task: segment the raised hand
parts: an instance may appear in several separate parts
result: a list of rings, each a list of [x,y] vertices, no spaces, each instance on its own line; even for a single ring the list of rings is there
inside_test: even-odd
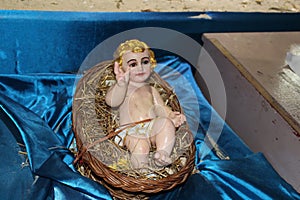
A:
[[[130,70],[129,69],[125,72],[120,68],[118,62],[115,62],[114,65],[114,72],[116,76],[117,84],[120,86],[127,86],[129,81]]]

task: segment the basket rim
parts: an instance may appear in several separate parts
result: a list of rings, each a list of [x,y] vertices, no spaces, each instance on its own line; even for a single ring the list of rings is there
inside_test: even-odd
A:
[[[176,186],[186,181],[186,180],[193,170],[189,165],[194,165],[194,160],[195,154],[192,154],[186,164],[179,172],[157,180],[134,178],[113,170],[93,156],[88,150],[83,156],[83,163],[87,164],[97,176],[101,177],[107,183],[111,185],[116,188],[131,192],[155,193],[172,189]],[[140,184],[139,190],[135,187],[131,186]],[[91,164],[90,160],[93,160],[96,165]],[[99,169],[100,166],[102,170],[99,173],[99,170],[95,170],[95,168]],[[193,150],[195,146],[191,145]]]
[[[189,135],[193,138],[188,149],[190,153],[186,162],[184,166],[178,171],[165,177],[154,180],[142,178],[131,177],[120,172],[112,169],[110,167],[103,163],[94,156],[89,151],[83,144],[81,140],[76,126],[77,120],[75,109],[75,99],[72,103],[72,128],[75,136],[78,152],[77,157],[78,155],[82,156],[80,161],[89,166],[93,173],[98,177],[104,180],[105,184],[109,184],[111,186],[122,190],[126,192],[136,192],[149,194],[169,190],[185,182],[188,177],[192,172],[194,168],[195,152],[195,148],[194,139],[192,134],[187,124],[187,131]],[[104,67],[109,67],[114,63],[111,61],[105,61],[100,63],[99,63],[94,66],[86,71],[82,78],[77,82],[76,90],[74,96],[74,100],[77,94],[79,88],[82,81],[89,79],[95,71],[99,70],[99,66],[104,65]],[[168,90],[172,91],[171,86],[165,81],[155,72],[152,75],[159,79],[165,83]],[[179,107],[182,112],[182,110],[179,103]],[[178,97],[175,95],[176,99]]]

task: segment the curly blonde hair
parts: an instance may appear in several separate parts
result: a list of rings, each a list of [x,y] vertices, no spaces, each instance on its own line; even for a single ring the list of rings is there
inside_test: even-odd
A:
[[[119,63],[120,69],[122,66],[122,56],[123,56],[125,52],[130,51],[134,53],[140,53],[146,51],[144,50],[148,50],[150,58],[150,60],[152,68],[154,68],[155,67],[157,63],[154,53],[147,44],[141,41],[136,39],[131,39],[133,40],[128,40],[123,43],[120,44],[114,53],[114,60]]]

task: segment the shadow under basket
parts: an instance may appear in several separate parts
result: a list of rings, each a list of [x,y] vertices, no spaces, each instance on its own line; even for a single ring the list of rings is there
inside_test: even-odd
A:
[[[116,80],[113,71],[113,61],[105,61],[89,69],[79,81],[78,81],[74,98],[72,111],[73,127],[75,135],[77,149],[75,163],[78,170],[81,174],[98,182],[105,186],[109,191],[113,197],[121,199],[146,199],[154,194],[172,189],[179,185],[184,183],[188,177],[192,173],[194,168],[195,148],[192,134],[186,122],[176,129],[176,138],[174,147],[171,155],[172,163],[165,167],[157,167],[154,163],[152,158],[156,148],[151,149],[149,156],[149,166],[142,170],[134,169],[131,165],[129,151],[115,143],[115,137],[118,137],[116,129],[119,127],[118,111],[108,106],[105,102],[105,95],[110,86],[114,84]],[[157,74],[154,71],[149,80],[149,84],[158,90],[165,103],[174,111],[182,112],[182,109],[176,96],[171,87]]]

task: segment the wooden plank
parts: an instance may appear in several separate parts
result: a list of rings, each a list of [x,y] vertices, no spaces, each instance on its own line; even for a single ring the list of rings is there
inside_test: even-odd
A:
[[[295,32],[289,33],[230,33],[204,34],[203,39],[205,49],[210,55],[217,66],[223,79],[227,98],[227,110],[225,120],[230,126],[254,152],[263,152],[266,157],[278,173],[300,193],[300,162],[299,158],[300,146],[299,132],[300,96],[300,79],[297,75],[284,65],[285,56],[290,44],[300,42],[300,34]],[[215,91],[206,91],[204,86],[201,91],[209,98],[209,92]]]
[[[211,41],[227,58],[231,60],[236,67],[241,73],[264,97],[282,116],[295,130],[294,134],[300,136],[300,77],[285,66],[284,62],[286,54],[291,44],[300,43],[300,32],[274,32],[272,33],[235,33],[213,34],[205,34]]]

